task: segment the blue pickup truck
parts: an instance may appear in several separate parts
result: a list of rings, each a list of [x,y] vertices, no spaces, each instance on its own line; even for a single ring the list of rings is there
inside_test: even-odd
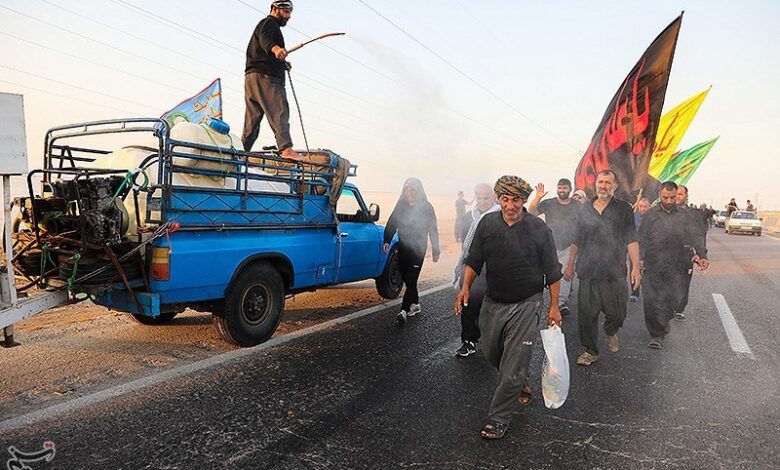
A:
[[[125,119],[68,125],[50,130],[46,135],[44,165],[28,175],[29,196],[22,211],[32,229],[18,249],[20,265],[29,267],[25,275],[41,283],[69,289],[75,297],[92,299],[95,303],[132,314],[140,323],[152,325],[169,322],[187,307],[213,312],[216,329],[228,342],[243,346],[257,345],[271,337],[281,320],[286,298],[296,293],[373,278],[379,295],[390,300],[398,296],[402,286],[395,245],[387,254],[382,253],[383,227],[378,225],[379,207],[365,202],[358,188],[346,179],[355,175],[356,167],[329,150],[303,151],[305,162],[282,159],[275,151],[243,152],[218,140],[223,137],[205,125],[187,128],[190,133],[206,132],[205,138],[177,141],[177,129],[158,119]],[[123,143],[140,134],[154,144],[104,148],[82,143],[91,138],[119,137]],[[40,192],[33,190],[36,178],[42,180]]]

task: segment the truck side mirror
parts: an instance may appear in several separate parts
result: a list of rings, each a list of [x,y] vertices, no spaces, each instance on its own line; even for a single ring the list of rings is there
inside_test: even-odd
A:
[[[372,203],[371,205],[370,203],[369,210],[370,220],[374,222],[378,221],[380,216],[380,207],[376,204]]]

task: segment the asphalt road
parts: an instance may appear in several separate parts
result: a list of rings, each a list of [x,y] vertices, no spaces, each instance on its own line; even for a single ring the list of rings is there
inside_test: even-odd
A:
[[[54,442],[57,453],[50,462],[29,463],[30,468],[114,468],[118,469],[231,468],[313,469],[390,468],[453,469],[580,468],[707,468],[780,468],[780,349],[777,299],[780,295],[780,240],[769,237],[726,236],[720,229],[710,235],[711,271],[694,276],[687,322],[675,324],[661,351],[648,350],[641,304],[630,304],[618,354],[604,352],[599,362],[587,369],[573,364],[580,350],[576,335],[576,315],[566,318],[564,325],[572,367],[569,399],[560,410],[546,410],[540,397],[541,342],[537,341],[531,376],[534,399],[531,406],[517,412],[503,441],[487,442],[478,436],[495,383],[495,373],[480,353],[465,360],[452,356],[459,343],[459,323],[451,315],[454,293],[446,288],[423,298],[424,311],[399,329],[394,323],[395,305],[286,342],[217,357],[215,365],[130,391],[92,404],[88,396],[70,411],[25,425],[9,421],[0,422],[0,465],[10,458],[8,446],[27,452],[42,450],[44,441]],[[715,304],[719,293],[736,321],[728,332],[721,318],[724,302]]]

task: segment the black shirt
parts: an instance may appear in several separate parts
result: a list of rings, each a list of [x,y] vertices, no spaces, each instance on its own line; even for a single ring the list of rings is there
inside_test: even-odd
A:
[[[507,303],[520,302],[541,292],[546,285],[551,285],[562,278],[562,267],[557,258],[552,232],[540,218],[527,213],[523,208],[524,214],[522,220],[510,226],[505,222],[500,211],[487,214],[479,222],[465,263],[479,274],[484,264],[486,268],[487,296],[496,302]]]
[[[567,248],[574,242],[577,226],[577,221],[579,213],[582,208],[580,203],[570,199],[569,204],[561,204],[557,198],[552,198],[539,202],[538,207],[538,214],[545,214],[545,222],[551,228],[557,249],[562,250]]]
[[[687,206],[676,206],[689,217],[689,222],[695,229],[694,231],[697,236],[697,241],[699,244],[700,249],[697,249],[697,253],[702,257],[707,257],[706,237],[708,230],[706,223],[701,217],[698,209],[694,209]]]
[[[281,23],[279,19],[273,16],[269,15],[258,23],[251,37],[247,48],[245,73],[260,73],[284,79],[285,67],[285,62],[276,58],[271,49],[275,46],[285,47],[284,38],[281,31]]]
[[[639,230],[640,244],[640,257],[644,262],[644,269],[649,272],[662,272],[677,268],[687,268],[694,253],[691,248],[701,255],[703,248],[701,244],[700,230],[692,222],[689,215],[681,208],[674,205],[668,213],[659,205],[648,210],[644,216]]]
[[[459,220],[460,219],[464,217],[466,213],[466,202],[468,202],[464,199],[457,199],[455,202],[456,212],[456,216]]]
[[[584,204],[579,219],[578,230],[574,244],[578,247],[576,270],[578,277],[585,279],[625,279],[627,274],[626,265],[626,245],[638,241],[634,220],[633,211],[630,205],[620,199],[612,198],[601,214],[593,206],[594,198]]]
[[[399,201],[390,216],[384,231],[384,243],[390,243],[397,230],[399,243],[412,249],[418,256],[423,257],[427,250],[429,235],[434,256],[440,256],[440,249],[436,215],[433,206],[427,201],[419,201],[412,205],[405,201]]]

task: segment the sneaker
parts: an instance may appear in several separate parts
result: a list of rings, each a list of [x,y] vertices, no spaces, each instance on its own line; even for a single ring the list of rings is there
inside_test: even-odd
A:
[[[396,320],[399,325],[403,325],[406,321],[408,316],[406,311],[405,310],[401,310],[396,316]]]
[[[456,351],[456,355],[460,357],[466,357],[472,354],[476,353],[476,344],[471,341],[463,341],[462,346]]]
[[[674,315],[674,320],[679,321],[677,322],[682,322],[686,321],[686,319],[685,315],[681,312],[675,312]]]
[[[593,355],[587,352],[584,352],[577,358],[576,363],[582,366],[589,366],[598,360],[598,355]]]
[[[559,311],[561,315],[562,316],[566,316],[570,315],[571,312],[568,306],[564,305],[559,307]]]
[[[607,335],[606,337],[606,341],[607,349],[611,352],[616,353],[614,352],[618,352],[619,348],[619,339],[617,335],[616,334],[611,336]]]
[[[631,295],[629,298],[629,302],[634,303],[638,302],[639,301],[639,297],[634,295]]]
[[[652,338],[648,344],[648,347],[652,349],[661,349],[663,341],[663,337],[654,337],[656,338]]]
[[[419,313],[421,313],[421,306],[418,304],[411,304],[409,312],[407,314],[408,317],[411,317]]]

